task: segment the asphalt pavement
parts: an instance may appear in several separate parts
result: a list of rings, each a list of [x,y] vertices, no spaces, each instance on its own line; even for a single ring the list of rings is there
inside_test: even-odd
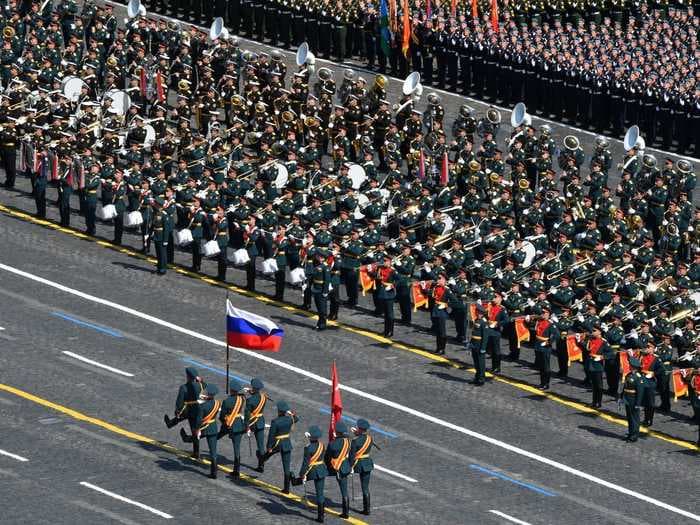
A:
[[[153,274],[151,264],[115,250],[3,215],[0,219],[3,250],[0,256],[0,362],[3,372],[0,384],[1,451],[28,459],[23,462],[0,452],[0,483],[7,495],[4,510],[9,521],[93,523],[104,518],[124,523],[159,523],[167,513],[173,520],[252,518],[264,523],[307,522],[314,513],[300,501],[285,498],[277,491],[282,479],[278,458],[273,458],[262,475],[252,471],[246,443],[243,447],[245,479],[234,484],[222,474],[217,482],[207,479],[208,467],[188,460],[175,431],[164,428],[162,414],[171,411],[185,365],[197,366],[208,381],[224,386],[224,290],[170,271],[164,278]],[[293,468],[299,469],[304,429],[312,424],[328,427],[329,367],[335,360],[343,387],[344,414],[349,418],[368,417],[381,450],[372,454],[378,466],[372,485],[374,510],[370,517],[352,515],[368,523],[505,523],[511,518],[530,524],[577,523],[583,516],[601,523],[686,523],[700,520],[696,452],[650,435],[634,446],[622,442],[624,428],[615,422],[496,380],[479,389],[468,383],[472,374],[342,328],[312,333],[313,320],[255,297],[233,294],[235,305],[275,320],[286,329],[280,354],[232,353],[231,373],[243,379],[262,376],[273,400],[287,399],[302,417],[294,433]],[[224,468],[231,463],[232,448],[226,439],[219,441]],[[331,509],[338,509],[338,491],[331,477],[327,483]],[[46,494],[42,508],[35,506],[36,487]]]

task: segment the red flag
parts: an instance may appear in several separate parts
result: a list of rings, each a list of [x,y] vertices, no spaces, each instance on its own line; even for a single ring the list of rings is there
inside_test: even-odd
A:
[[[53,181],[58,180],[58,165],[59,163],[58,158],[56,154],[50,154],[49,163],[50,161],[50,171],[51,175],[49,180]]]
[[[156,74],[156,91],[158,100],[161,104],[166,100],[163,84],[162,74],[159,70]]]
[[[408,0],[403,0],[402,11],[403,11],[402,34],[402,51],[404,56],[407,57],[410,44],[411,30],[411,23]]]
[[[389,28],[392,33],[397,33],[397,7],[396,0],[389,0]]]
[[[431,0],[426,0],[426,16],[429,20],[430,19],[432,15],[432,11]]]
[[[456,15],[456,9],[457,1],[455,0],[451,0],[451,17],[455,17]]]
[[[331,413],[329,429],[329,442],[335,438],[335,431],[336,425],[342,418],[342,402],[337,371],[335,362],[334,360],[331,369],[331,380],[332,384],[331,401]]]
[[[423,149],[421,148],[420,152],[419,167],[418,176],[420,180],[426,179],[425,178],[425,158]]]
[[[475,21],[478,17],[478,4],[477,0],[472,0],[471,4],[472,10],[472,16]]]
[[[146,98],[147,94],[147,85],[146,72],[144,67],[140,67],[140,90],[142,97]]]
[[[39,173],[39,171],[42,167],[43,161],[43,156],[38,154],[36,149],[34,149],[33,158],[33,172],[35,173]]]
[[[497,0],[491,0],[491,22],[492,28],[496,33],[499,28],[499,13],[498,4]]]
[[[449,178],[448,157],[447,151],[443,156],[441,171],[440,176],[440,182],[439,180],[441,186],[447,186]]]

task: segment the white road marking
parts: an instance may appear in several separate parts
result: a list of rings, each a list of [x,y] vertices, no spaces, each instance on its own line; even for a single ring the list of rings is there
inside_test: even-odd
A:
[[[377,470],[399,478],[408,481],[412,483],[418,483],[418,480],[415,479],[395,471],[386,468],[376,464],[374,464],[374,468]]]
[[[129,373],[107,365],[105,365],[95,361],[79,355],[69,351],[63,351],[62,353],[68,356],[81,361],[89,364],[112,372],[123,376],[130,377],[134,377],[134,374]]]
[[[6,329],[4,327],[0,327],[0,331],[4,331]]]
[[[448,91],[434,87],[430,87],[430,91],[443,94],[458,99],[464,99],[481,105],[495,108],[502,112],[510,114],[513,108],[507,108],[453,92]],[[591,136],[606,136],[602,133],[593,132],[546,118],[532,115],[532,119],[559,126],[565,129],[569,129],[574,130],[579,133]],[[251,43],[251,44],[277,50],[282,53],[289,56],[295,56],[296,52],[278,48],[253,40],[238,36],[239,41]],[[182,23],[182,20],[165,15],[149,12],[147,16],[169,21]],[[374,73],[362,65],[351,62],[347,64],[350,68],[368,73]],[[316,63],[323,63],[337,67],[341,69],[343,65],[331,60],[316,58]],[[700,159],[674,153],[673,155],[680,159],[685,159],[696,164]],[[107,4],[124,9],[125,5],[121,3],[110,0],[104,0]],[[387,74],[383,75],[390,80],[402,84],[404,80]],[[667,155],[672,153],[662,150],[649,147],[644,151],[653,151]],[[186,24],[207,32],[210,28],[195,24]],[[624,142],[616,137],[607,137],[608,140],[621,144]]]
[[[172,519],[173,516],[152,507],[106,490],[95,485],[83,481],[79,484],[81,485],[118,500],[135,506],[148,511],[161,517],[167,519]]]
[[[439,418],[367,392],[352,387],[341,385],[342,390],[429,422],[457,432],[527,458],[620,493],[699,522],[700,516],[665,502],[624,487],[551,459]],[[0,269],[46,285],[92,302],[109,307],[211,344],[225,348],[227,343],[220,340],[114,302],[94,296],[4,264],[0,264]],[[317,374],[275,359],[265,354],[234,347],[230,347],[243,354],[309,378],[327,385],[332,385],[330,380]],[[224,311],[222,304],[222,316]]]
[[[14,459],[21,462],[27,462],[30,460],[22,456],[8,452],[4,450],[0,449],[0,455],[3,455]]]
[[[519,525],[531,525],[529,523],[511,516],[502,512],[495,510],[489,510],[489,512],[493,514],[503,518],[510,522],[515,523]]]

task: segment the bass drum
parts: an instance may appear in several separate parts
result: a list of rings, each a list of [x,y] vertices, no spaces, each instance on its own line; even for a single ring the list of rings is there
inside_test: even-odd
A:
[[[131,99],[129,95],[126,91],[113,89],[105,92],[105,97],[109,97],[112,101],[112,105],[109,109],[109,113],[120,115],[125,115],[131,106]]]

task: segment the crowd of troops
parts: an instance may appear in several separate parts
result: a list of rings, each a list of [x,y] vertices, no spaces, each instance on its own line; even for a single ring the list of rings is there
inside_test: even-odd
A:
[[[341,61],[354,56],[383,73],[389,71],[403,79],[411,70],[422,72],[423,83],[506,105],[526,100],[532,112],[619,137],[629,124],[641,125],[649,146],[657,143],[666,150],[674,149],[682,153],[700,155],[700,85],[698,81],[697,35],[700,25],[691,3],[672,5],[641,2],[559,1],[513,1],[501,8],[499,29],[495,32],[488,18],[489,5],[478,7],[479,18],[473,19],[471,2],[458,2],[453,13],[449,2],[432,2],[430,17],[424,1],[411,2],[411,42],[405,57],[402,50],[401,8],[386,53],[382,51],[378,2],[331,0],[314,2],[237,0],[229,3],[213,4],[203,17],[221,16],[230,21],[234,33],[285,47],[296,46],[305,41],[321,56]],[[154,9],[163,11],[166,7],[156,3]],[[178,14],[186,20],[192,13]]]
[[[357,474],[360,480],[363,502],[362,514],[369,515],[371,507],[369,484],[374,465],[371,456],[372,448],[378,448],[369,432],[371,426],[366,419],[359,419],[350,430],[344,422],[338,421],[327,445],[322,442],[322,432],[317,425],[310,426],[305,435],[307,440],[298,474],[294,476],[291,465],[294,429],[300,418],[284,399],[276,402],[276,417],[270,421],[266,440],[265,435],[266,428],[265,409],[272,400],[267,393],[260,378],[253,378],[248,386],[235,379],[230,380],[226,399],[216,399],[218,388],[204,381],[195,368],[187,367],[186,381],[179,389],[175,404],[174,417],[164,416],[166,427],[171,428],[186,420],[189,425],[190,433],[181,427],[180,434],[183,440],[193,445],[193,457],[200,460],[200,440],[206,440],[209,449],[210,477],[216,480],[218,472],[218,439],[231,438],[234,459],[231,477],[235,480],[240,478],[242,438],[247,435],[250,456],[254,446],[257,459],[256,472],[264,472],[266,462],[276,454],[280,455],[283,473],[283,494],[289,494],[292,486],[314,482],[316,498],[317,521],[323,524],[325,513],[325,478],[335,476],[341,495],[341,518],[349,518],[350,496],[348,489],[348,478]]]
[[[484,383],[487,355],[494,373],[500,372],[501,340],[508,341],[509,359],[518,360],[522,343],[533,342],[543,390],[550,385],[550,356],[556,355],[560,377],[567,378],[569,361],[582,361],[596,408],[602,404],[604,378],[609,396],[617,397],[637,358],[644,378],[645,424],[652,425],[658,391],[661,411],[670,410],[670,397],[689,385],[694,409],[698,410],[700,343],[695,325],[700,277],[700,211],[694,206],[695,168],[688,160],[657,159],[634,142],[622,158],[613,159],[606,138],[599,137],[587,155],[575,135],[556,141],[547,125],[535,129],[526,118],[517,119],[509,137],[500,129],[501,115],[494,107],[480,116],[464,105],[455,121],[448,124],[439,94],[428,93],[426,111],[418,111],[419,96],[412,87],[393,106],[387,99],[387,79],[380,74],[368,81],[348,70],[337,83],[332,70],[305,61],[291,72],[279,52],[255,53],[240,48],[237,37],[210,39],[206,33],[142,16],[134,16],[125,27],[116,24],[110,8],[85,4],[75,24],[61,25],[62,14],[33,4],[25,15],[12,11],[2,35],[16,59],[6,68],[0,114],[0,150],[8,188],[13,187],[16,168],[30,178],[39,216],[46,216],[46,186],[56,186],[62,225],[70,225],[72,199],[79,203],[88,234],[95,234],[97,213],[114,228],[114,243],[120,244],[125,226],[140,234],[144,253],[155,249],[160,275],[174,259],[175,243],[192,255],[192,271],[200,271],[203,257],[217,258],[217,278],[224,281],[229,266],[245,268],[247,289],[253,291],[260,272],[275,280],[275,299],[282,301],[289,283],[302,286],[304,308],[316,307],[319,331],[338,316],[340,306],[356,307],[360,292],[371,295],[376,315],[384,317],[384,337],[393,338],[396,302],[402,325],[411,326],[414,309],[428,310],[438,353],[446,353],[449,323],[454,323],[455,342],[472,350],[479,385]]]

